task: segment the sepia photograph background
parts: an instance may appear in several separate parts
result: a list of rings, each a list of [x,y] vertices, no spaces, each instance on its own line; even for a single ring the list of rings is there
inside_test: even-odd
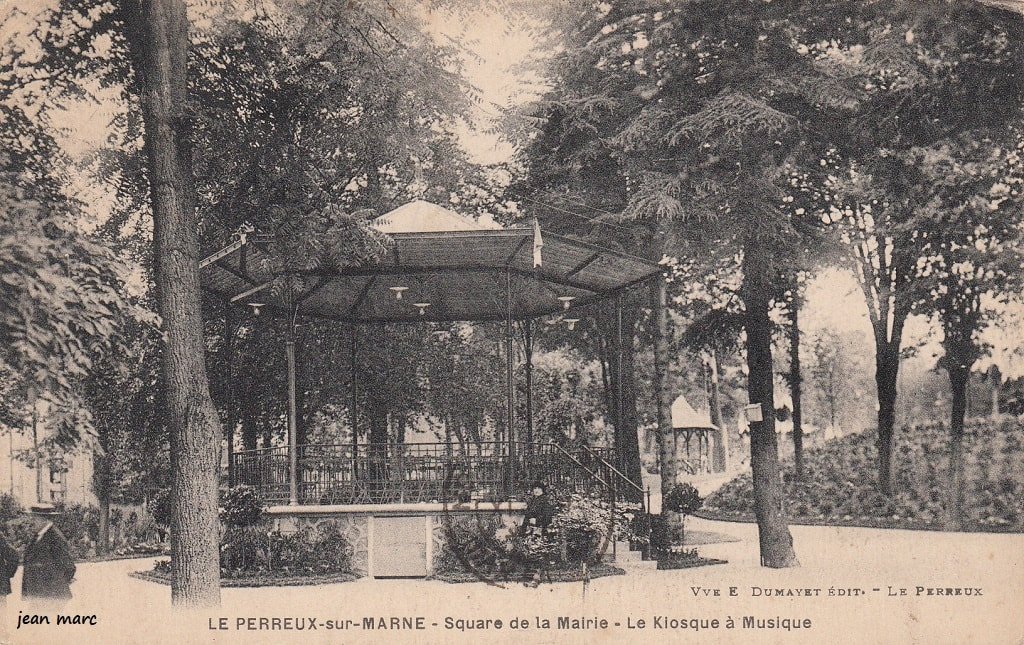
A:
[[[1013,0],[716,0],[201,0],[0,0],[0,628],[0,643],[391,642],[1024,643],[1024,3]]]

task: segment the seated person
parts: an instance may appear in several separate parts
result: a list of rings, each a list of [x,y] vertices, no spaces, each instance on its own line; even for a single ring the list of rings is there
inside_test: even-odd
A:
[[[544,535],[551,523],[554,513],[553,505],[548,497],[545,484],[538,480],[532,484],[532,495],[527,503],[524,519],[523,527],[531,531],[539,531]]]

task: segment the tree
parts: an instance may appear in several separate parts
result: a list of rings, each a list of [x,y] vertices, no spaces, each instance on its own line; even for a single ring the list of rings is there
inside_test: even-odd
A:
[[[823,123],[832,147],[815,164],[804,165],[820,195],[815,211],[836,226],[851,252],[848,257],[864,293],[875,341],[875,376],[878,399],[879,488],[888,495],[892,490],[895,407],[904,325],[914,306],[917,288],[917,267],[925,251],[910,222],[917,208],[931,200],[932,184],[922,176],[910,151],[916,147],[925,147],[979,127],[996,127],[1016,119],[1024,88],[1020,79],[1022,19],[1019,14],[972,3],[921,2],[911,3],[885,1],[870,3],[834,3],[808,23],[798,46],[803,55],[834,68],[846,81],[844,94],[852,113],[846,118],[833,118]]]
[[[802,385],[803,381],[800,356],[801,336],[799,322],[799,312],[802,306],[801,285],[797,284],[791,295],[787,307],[789,320],[788,333],[790,363],[787,381],[790,388],[793,408],[792,413],[792,437],[794,446],[794,455],[795,475],[798,480],[803,480],[804,476],[803,436],[802,427],[803,412],[802,397]]]
[[[916,211],[910,223],[923,240],[926,261],[919,265],[924,288],[918,308],[933,314],[942,326],[944,355],[940,362],[949,376],[952,398],[950,426],[950,465],[947,527],[962,531],[964,520],[963,442],[967,387],[972,368],[986,350],[981,334],[994,318],[993,305],[1020,290],[1024,251],[1021,244],[1023,220],[1019,210],[1024,201],[1024,138],[1019,127],[1001,132],[974,132],[925,148],[912,151],[932,190],[932,199]]]
[[[816,388],[826,412],[826,416],[829,426],[833,428],[837,427],[839,415],[846,401],[850,387],[850,374],[851,366],[846,355],[847,349],[840,334],[829,330],[821,330],[812,338],[812,353],[814,357],[811,370]]]
[[[199,243],[191,156],[187,146],[189,22],[183,0],[155,0],[141,4],[126,27],[136,71],[142,87],[141,104],[145,125],[145,143],[154,225],[154,252],[158,307],[165,335],[162,371],[169,414],[173,483],[171,534],[172,564],[172,600],[178,605],[209,606],[219,604],[219,538],[217,484],[217,459],[221,428],[217,412],[211,398],[206,372],[199,286]]]
[[[121,295],[113,256],[107,247],[75,230],[75,205],[37,193],[31,186],[22,184],[22,176],[12,173],[0,173],[0,291],[0,365],[15,378],[21,412],[36,398],[49,401],[49,425],[55,430],[54,443],[65,448],[94,436],[90,415],[80,395],[79,384],[94,368],[94,364],[111,346],[119,329],[119,316],[129,307]]]
[[[812,100],[827,101],[834,82],[825,71],[802,60],[784,34],[794,18],[775,5],[760,6],[752,13],[747,3],[689,3],[684,9],[665,2],[630,2],[581,8],[575,21],[568,24],[565,53],[556,58],[555,92],[539,106],[546,123],[542,135],[534,140],[536,180],[546,186],[570,186],[592,208],[621,213],[619,223],[635,221],[632,245],[647,250],[646,240],[667,228],[675,239],[692,239],[705,255],[741,258],[749,399],[772,411],[771,327],[768,312],[775,293],[771,278],[791,255],[804,222],[788,210],[781,187],[781,165],[806,147],[798,124],[815,116]],[[763,563],[767,566],[789,566],[796,563],[782,508],[782,496],[773,419],[769,411],[754,430],[751,445]]]
[[[166,448],[166,425],[163,412],[160,376],[159,340],[153,320],[132,320],[124,324],[117,348],[109,353],[83,383],[84,396],[96,430],[97,439],[92,461],[93,467],[92,488],[97,497],[100,508],[97,552],[103,554],[109,547],[110,508],[113,501],[142,503],[150,491],[164,486],[169,474],[168,452]]]

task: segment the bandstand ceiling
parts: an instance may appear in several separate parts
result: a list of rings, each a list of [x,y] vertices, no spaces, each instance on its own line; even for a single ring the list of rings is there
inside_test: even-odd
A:
[[[656,277],[662,267],[644,259],[543,231],[537,225],[521,228],[486,228],[473,220],[428,202],[413,202],[374,220],[373,225],[394,240],[386,256],[371,264],[304,274],[304,288],[293,296],[300,316],[314,316],[354,323],[499,320],[506,318],[506,288],[513,319],[525,319],[563,312],[565,299],[571,297],[570,309],[609,297]],[[260,271],[267,256],[259,241],[250,236],[207,255],[201,263],[201,283],[204,290],[244,307],[255,303],[272,310],[288,311],[289,294],[278,293],[268,285],[277,277]],[[398,299],[394,287],[403,288]]]

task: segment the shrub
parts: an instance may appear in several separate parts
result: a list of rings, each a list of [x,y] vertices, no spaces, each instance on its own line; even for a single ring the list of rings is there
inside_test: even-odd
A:
[[[21,515],[8,521],[6,526],[7,530],[7,534],[12,546],[20,550],[32,541],[39,530],[37,523],[33,517],[26,515]]]
[[[633,522],[640,509],[638,504],[621,502],[616,504],[614,510],[609,502],[600,497],[571,493],[556,496],[556,511],[552,523],[552,528],[566,545],[566,560],[570,562],[590,561],[597,555],[597,551],[604,540],[640,541],[633,529]]]
[[[568,562],[589,562],[595,557],[603,536],[609,532],[610,519],[610,509],[602,506],[599,501],[575,493],[564,499],[554,517],[551,527],[565,544],[565,557]],[[614,532],[613,525],[610,532]]]
[[[225,493],[222,502],[221,519],[227,527],[246,527],[259,525],[263,519],[263,504],[254,487],[242,485],[233,487]]]
[[[672,537],[668,518],[664,515],[651,515],[650,523],[650,547],[653,553],[667,553],[672,545]]]
[[[222,573],[227,577],[231,577],[241,573],[269,569],[271,538],[267,531],[254,527],[228,527],[222,535],[220,551],[220,560]]]
[[[516,573],[517,568],[526,571],[548,564],[592,562],[596,558],[598,549],[606,539],[639,541],[637,527],[645,536],[647,518],[638,513],[639,504],[618,503],[613,511],[610,503],[600,498],[576,493],[563,494],[553,493],[554,515],[547,534],[505,530],[498,518],[486,516],[455,518],[445,524],[445,543],[436,560],[436,570],[441,573],[460,572],[473,569],[510,575]]]
[[[445,542],[435,564],[436,569],[443,572],[462,571],[470,567],[485,570],[495,569],[508,552],[508,545],[497,535],[501,524],[498,518],[487,516],[454,517],[444,524]]]
[[[867,523],[875,525],[941,528],[948,495],[948,428],[940,423],[920,425],[897,433],[897,454],[902,455],[895,465],[894,494],[891,498],[878,495],[873,475],[877,469],[877,450],[874,432],[853,434],[827,442],[806,452],[806,477],[804,482],[785,482],[787,508],[796,521]],[[1008,420],[995,425],[987,420],[968,420],[964,460],[964,491],[969,530],[1023,530],[1024,516],[1020,511],[1019,497],[1024,486],[1024,471],[1018,468],[1024,425],[1020,420]],[[709,497],[705,506],[713,513],[750,518],[753,514],[750,475],[744,475],[728,483]]]
[[[335,521],[326,521],[318,524],[314,532],[314,543],[316,548],[314,565],[319,571],[330,572],[351,571],[352,546],[348,541],[340,524]]]
[[[701,508],[704,501],[695,487],[688,483],[676,483],[663,498],[663,509],[668,511],[684,515],[689,515],[695,512]]]
[[[135,547],[153,542],[157,535],[157,523],[150,515],[145,513],[140,514],[130,513],[121,530],[121,545],[115,545],[115,549],[122,545],[130,549]]]
[[[66,538],[72,551],[72,555],[79,558],[89,556],[98,539],[99,529],[99,509],[93,506],[77,504],[73,504],[64,507],[53,519],[53,523]]]
[[[233,578],[264,574],[284,573],[289,575],[350,572],[352,549],[337,522],[324,522],[314,527],[305,527],[295,533],[282,533],[276,530],[268,531],[259,526],[230,526],[225,530],[221,544],[221,572],[224,577]]]
[[[17,499],[11,495],[6,493],[0,493],[0,523],[5,523],[21,515],[24,511],[23,507]]]
[[[171,523],[171,493],[170,489],[165,488],[163,489],[158,489],[150,500],[148,506],[148,510],[157,524],[162,527],[169,527]]]

